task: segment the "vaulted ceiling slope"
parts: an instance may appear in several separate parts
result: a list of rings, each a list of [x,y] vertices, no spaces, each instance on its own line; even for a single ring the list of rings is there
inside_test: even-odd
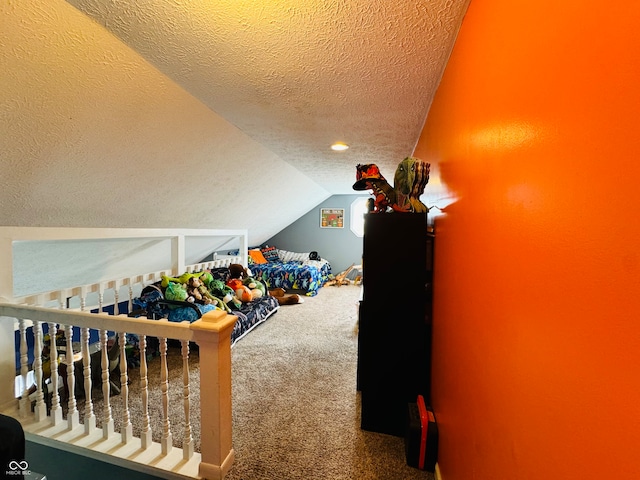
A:
[[[333,194],[351,193],[357,163],[377,163],[389,179],[402,159],[412,153],[469,0],[283,0],[279,1],[211,0],[22,0],[2,2],[0,37],[0,107],[2,173],[0,179],[0,225],[27,226],[249,228],[251,243],[263,242]],[[328,146],[338,140],[352,146],[345,152],[332,152]]]

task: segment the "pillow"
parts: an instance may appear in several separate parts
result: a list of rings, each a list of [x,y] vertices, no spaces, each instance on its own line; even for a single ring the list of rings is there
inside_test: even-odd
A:
[[[280,260],[277,249],[274,247],[268,247],[261,249],[261,252],[268,262],[279,262]]]
[[[285,263],[294,261],[298,262],[302,262],[309,259],[309,252],[303,253],[298,253],[280,249],[278,252],[280,260]]]
[[[257,249],[251,249],[253,250],[248,250],[248,254],[255,264],[264,264],[269,262],[267,260],[261,251]]]

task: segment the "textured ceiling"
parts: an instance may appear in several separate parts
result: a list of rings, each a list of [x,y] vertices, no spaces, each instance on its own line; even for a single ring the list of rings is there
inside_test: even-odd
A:
[[[94,19],[210,108],[282,159],[291,164],[332,194],[353,192],[354,165],[358,163],[378,163],[391,176],[400,160],[412,153],[466,7],[465,0],[335,0],[241,1],[179,0],[169,1],[67,0]],[[327,147],[335,141],[344,141],[352,147],[347,153],[334,153]]]
[[[248,228],[251,243],[262,243],[333,194],[353,193],[356,163],[377,163],[386,177],[391,179],[398,163],[413,152],[469,0],[316,0],[278,1],[230,0],[22,0],[0,2],[0,161],[0,225],[33,226],[215,228]],[[328,145],[341,140],[352,147],[345,152],[332,152]],[[439,188],[436,165],[426,192]]]

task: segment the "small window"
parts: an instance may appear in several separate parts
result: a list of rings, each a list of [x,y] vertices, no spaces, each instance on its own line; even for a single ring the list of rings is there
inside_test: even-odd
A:
[[[370,197],[360,197],[355,200],[351,203],[350,218],[350,228],[354,233],[357,237],[363,237],[364,233],[364,216],[367,212],[367,203]]]

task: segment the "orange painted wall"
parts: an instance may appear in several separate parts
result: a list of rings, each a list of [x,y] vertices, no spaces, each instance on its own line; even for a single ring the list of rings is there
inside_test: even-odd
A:
[[[433,401],[441,434],[439,462],[443,480],[535,479],[582,480],[613,478],[623,480],[640,479],[640,1],[592,2],[546,0],[472,0],[414,155],[440,166],[442,180],[458,199],[436,223]]]

